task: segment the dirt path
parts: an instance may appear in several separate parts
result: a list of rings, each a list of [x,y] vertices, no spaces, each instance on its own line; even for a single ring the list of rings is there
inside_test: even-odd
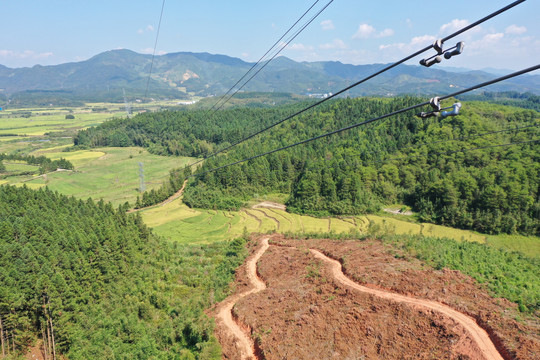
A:
[[[268,201],[264,201],[260,203],[253,206],[252,208],[265,208],[276,209],[285,211],[286,210],[286,206],[282,204],[277,203]]]
[[[403,215],[408,216],[413,215],[412,211],[408,210],[407,210],[403,212],[402,213],[401,209],[396,209],[384,208],[383,211],[397,215]]]
[[[182,194],[187,184],[188,180],[186,179],[183,184],[180,190],[179,190],[174,194],[170,197],[158,205],[163,206],[167,204],[180,197]]]
[[[266,286],[264,282],[260,280],[257,274],[257,262],[264,253],[269,248],[268,238],[264,238],[261,243],[260,247],[257,251],[246,263],[246,270],[248,279],[251,286],[250,290],[231,296],[223,301],[219,306],[216,318],[219,326],[224,326],[234,337],[237,349],[240,351],[240,360],[257,359],[255,352],[255,345],[249,334],[246,334],[233,318],[232,309],[239,300],[247,296],[264,290]]]
[[[478,347],[484,359],[490,360],[493,359],[502,360],[503,358],[494,345],[486,331],[479,326],[472,318],[449,307],[438,302],[408,297],[403,295],[366,287],[358,284],[350,279],[343,273],[341,264],[336,260],[330,258],[316,250],[310,249],[311,253],[317,258],[330,265],[333,274],[337,281],[346,286],[356,290],[389,300],[407,304],[417,308],[423,307],[440,313],[452,319],[464,327]]]
[[[185,180],[181,189],[179,190],[174,194],[162,202],[155,205],[152,205],[147,207],[136,209],[131,209],[127,211],[127,213],[131,213],[143,210],[150,208],[159,206],[163,206],[173,201],[181,196],[183,192],[188,181],[189,180]]]

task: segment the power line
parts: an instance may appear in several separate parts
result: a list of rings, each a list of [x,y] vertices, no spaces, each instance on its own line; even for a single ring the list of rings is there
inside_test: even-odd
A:
[[[260,154],[256,155],[231,163],[214,168],[200,173],[194,174],[188,177],[199,176],[225,168],[234,165],[238,164],[264,156],[300,145],[323,138],[364,125],[415,109],[430,104],[430,101],[425,102],[414,105],[374,118],[367,120],[336,130],[301,141],[282,147]],[[488,81],[451,94],[439,97],[440,101],[468,92],[521,75],[540,69],[540,64]]]
[[[302,27],[292,36],[288,39],[278,51],[266,62],[241,86],[231,95],[228,98],[223,104],[212,113],[212,116],[219,110],[235,95],[249,82],[261,71],[284,49],[308,26],[331,4],[335,0],[331,0],[320,10]]]
[[[160,28],[164,9],[165,1],[166,0],[163,0],[161,10],[156,37],[152,56],[150,69],[147,81],[145,93],[144,97],[146,98],[148,93],[149,83],[152,72],[156,49],[159,36]]]
[[[220,98],[212,107],[209,111],[213,110],[222,100],[225,97],[258,65],[261,63],[261,62],[281,41],[301,20],[320,0],[316,0],[292,26],[279,38],[253,66],[223,95]]]
[[[387,66],[380,70],[325,98],[279,121],[251,134],[244,138],[195,162],[188,166],[192,166],[197,164],[244,142],[268,130],[319,105],[375,77],[411,59],[433,48],[433,44],[428,46],[392,64]],[[469,25],[449,35],[443,39],[443,42],[447,41],[476,26],[522,3],[527,0],[518,0],[500,9],[493,13],[488,15],[472,24]]]

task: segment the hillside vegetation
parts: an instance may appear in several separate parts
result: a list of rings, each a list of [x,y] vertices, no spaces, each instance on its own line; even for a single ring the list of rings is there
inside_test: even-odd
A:
[[[383,204],[403,203],[413,207],[423,221],[489,233],[539,234],[540,230],[540,143],[532,143],[506,147],[489,147],[495,144],[516,143],[538,138],[539,115],[537,111],[479,102],[466,102],[458,117],[420,119],[409,113],[316,141],[195,178],[186,189],[184,200],[189,206],[218,209],[238,209],[255,195],[278,192],[289,194],[288,207],[290,211],[314,215],[361,214],[379,210]],[[131,120],[117,120],[79,132],[75,140],[76,145],[93,146],[143,146],[156,153],[190,156],[204,156],[292,113],[303,104],[273,109],[235,109],[222,111],[210,118],[205,111],[164,112],[140,115]],[[251,141],[242,144],[229,151],[226,156],[218,156],[205,161],[199,171],[203,171],[412,105],[424,100],[410,97],[392,99],[346,99],[331,102],[289,121]],[[158,192],[146,196],[147,203],[152,203]],[[461,150],[487,146],[487,148],[466,152]],[[523,130],[496,132],[528,126]]]
[[[217,243],[203,247],[186,245],[181,248],[162,241],[153,235],[137,215],[126,215],[125,208],[114,209],[109,203],[78,200],[51,191],[1,186],[0,191],[0,316],[2,324],[2,340],[9,339],[8,353],[21,355],[39,339],[54,346],[54,351],[71,359],[127,358],[132,359],[166,358],[183,359],[219,359],[222,354],[212,334],[212,325],[202,311],[225,296],[235,268],[242,262],[244,254],[243,240],[238,240],[228,243]]]

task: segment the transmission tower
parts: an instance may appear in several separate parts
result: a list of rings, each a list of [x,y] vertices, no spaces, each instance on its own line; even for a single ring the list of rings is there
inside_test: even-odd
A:
[[[142,162],[139,162],[139,177],[140,183],[139,190],[142,194],[145,190],[144,173],[143,164]]]
[[[123,93],[125,108],[128,119],[129,118],[131,117],[131,103],[128,102],[126,96],[125,89],[123,89]]]

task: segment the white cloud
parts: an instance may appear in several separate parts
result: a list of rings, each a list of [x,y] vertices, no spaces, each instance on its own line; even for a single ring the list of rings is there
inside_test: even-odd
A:
[[[290,44],[287,48],[288,50],[299,51],[313,51],[314,49],[314,47],[310,45],[306,45],[301,43],[292,43],[294,44]]]
[[[330,30],[334,30],[334,28],[335,28],[332,20],[325,20],[320,23],[322,30],[326,31]]]
[[[379,38],[388,37],[394,35],[394,30],[389,28],[383,30],[383,31],[379,32],[372,26],[368,24],[360,24],[358,29],[356,33],[351,37],[354,39],[358,39]]]
[[[243,52],[242,54],[241,52],[241,57],[244,58],[248,58],[249,57],[249,53],[245,52]]]
[[[449,23],[442,25],[439,32],[442,34],[446,35],[456,31],[470,24],[468,20],[461,19],[463,20],[458,19],[454,19]]]
[[[412,20],[408,18],[406,20],[406,24],[408,28],[412,28],[413,26]]]
[[[416,46],[418,45],[423,46],[431,44],[436,40],[436,37],[431,35],[425,35],[421,36],[413,37],[410,42],[411,47],[412,46]]]
[[[388,29],[385,29],[378,34],[377,37],[381,38],[384,37],[388,37],[394,35],[394,30],[392,29],[386,28]]]
[[[19,59],[45,59],[53,56],[54,54],[51,52],[36,53],[35,51],[30,50],[26,50],[22,52],[18,51],[6,50],[0,50],[0,57],[4,58]]]
[[[368,24],[360,24],[358,29],[356,33],[351,37],[354,39],[366,39],[373,35],[376,31],[374,27]]]
[[[154,27],[152,25],[148,25],[144,28],[139,28],[137,31],[137,33],[141,35],[145,33],[146,32],[152,32],[154,31]]]
[[[145,48],[140,50],[140,53],[145,54],[153,54],[154,50],[153,48]],[[166,54],[166,52],[161,50],[156,50],[156,55],[162,55]]]
[[[491,33],[493,34],[488,34],[483,37],[483,41],[493,43],[497,42],[504,37],[504,34],[502,33]]]
[[[414,50],[418,50],[417,47],[425,46],[433,43],[436,39],[436,37],[431,35],[424,35],[422,36],[418,36],[411,39],[409,43],[396,43],[384,45],[380,45],[379,48],[381,50],[396,49],[400,50],[404,52],[411,52]]]
[[[484,35],[481,39],[471,42],[468,48],[472,55],[476,55],[485,54],[487,50],[487,52],[494,52],[494,48],[504,37],[504,33],[490,33]]]
[[[13,56],[14,52],[10,50],[0,50],[0,57],[9,57]]]
[[[507,36],[502,32],[494,32],[483,35],[480,39],[472,41],[466,51],[467,56],[462,58],[457,58],[458,61],[467,61],[468,67],[475,68],[488,67],[501,68],[505,68],[517,70],[524,67],[530,66],[531,59],[535,59],[540,57],[540,40],[533,36],[518,36],[520,35]]]
[[[332,43],[328,43],[319,45],[319,48],[322,49],[326,50],[335,49],[346,49],[348,48],[344,41],[340,39],[335,39]]]
[[[505,29],[505,33],[507,34],[514,35],[520,35],[526,32],[527,32],[527,28],[525,26],[521,26],[521,27],[514,24],[509,26]]]

